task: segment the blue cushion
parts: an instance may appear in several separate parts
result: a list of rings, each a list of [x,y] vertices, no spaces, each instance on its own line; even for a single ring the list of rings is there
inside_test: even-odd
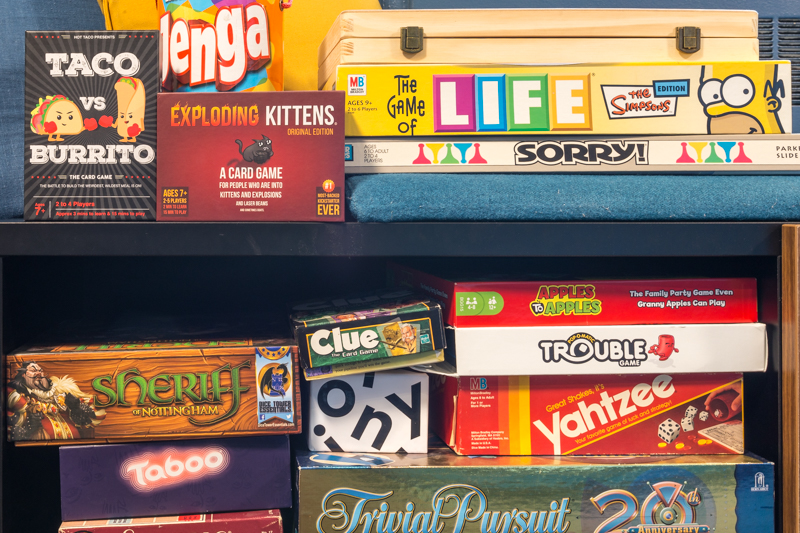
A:
[[[24,44],[25,30],[105,30],[104,18],[96,0],[39,0],[35,2],[15,1],[2,2],[0,15],[0,67],[0,155],[0,219],[21,218],[23,211],[23,185],[24,129],[29,118],[24,109]]]
[[[578,174],[372,174],[352,176],[347,179],[346,188],[350,211],[356,220],[363,222],[432,221],[772,221],[800,220],[800,175],[746,175],[730,176],[706,175]]]

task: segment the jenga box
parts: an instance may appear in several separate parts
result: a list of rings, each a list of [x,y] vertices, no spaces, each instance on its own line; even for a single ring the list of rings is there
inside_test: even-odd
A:
[[[274,0],[197,0],[190,2],[183,0],[155,0],[158,9],[160,37],[160,77],[163,90],[188,92],[197,91],[283,91],[283,8],[292,4]]]
[[[485,279],[467,275],[440,276],[390,262],[389,279],[392,284],[420,291],[442,304],[446,324],[459,328],[500,326],[505,327],[597,325],[754,323],[758,320],[757,281],[752,278],[649,279],[633,280],[572,280],[546,281],[508,278]]]
[[[24,215],[26,220],[90,221],[134,220],[155,220],[156,162],[156,95],[158,91],[158,34],[152,31],[32,31],[25,35],[25,106]]]
[[[63,521],[144,517],[154,515],[199,514],[269,508],[274,509],[291,507],[291,469],[289,437],[281,436],[176,441],[172,442],[61,447],[59,451],[61,512]]]
[[[264,511],[253,511],[171,516],[155,516],[135,518],[120,518],[101,520],[80,520],[62,523],[58,533],[195,533],[206,530],[213,531],[217,530],[229,533],[284,533],[280,510],[266,510]]]
[[[233,339],[207,340],[186,339],[181,341],[108,342],[25,347],[6,357],[6,396],[8,439],[21,444],[81,444],[89,442],[116,442],[298,433],[302,430],[297,351],[292,340]]]
[[[646,63],[543,65],[368,65],[338,66],[324,89],[347,90],[346,136],[351,137],[489,135],[579,134],[622,135],[792,133],[790,65],[788,61],[744,61],[739,62],[681,63]]]
[[[477,376],[461,377],[452,373],[431,375],[431,423],[434,430],[455,452],[465,455],[578,455],[670,454],[743,454],[742,374],[676,374],[608,376]]]
[[[344,221],[344,99],[342,93],[296,92],[198,93],[161,93],[158,97],[158,122],[161,155],[157,165],[165,180],[158,182],[158,221]]]
[[[428,449],[428,408],[429,376],[423,373],[405,370],[373,372],[309,382],[310,400],[308,410],[308,423],[312,429],[308,433],[308,449],[314,451],[330,451],[396,453],[426,453]]]
[[[497,457],[479,458],[458,456],[449,450],[433,450],[427,454],[394,455],[297,452],[296,532],[336,533],[348,527],[355,533],[365,533],[390,527],[397,531],[441,531],[449,533],[495,532],[606,533],[621,531],[633,533],[775,532],[775,481],[773,464],[751,455],[657,457],[653,456],[577,457]]]

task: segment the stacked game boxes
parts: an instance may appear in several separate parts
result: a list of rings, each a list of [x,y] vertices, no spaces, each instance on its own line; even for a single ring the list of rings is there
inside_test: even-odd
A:
[[[429,416],[417,421],[414,415],[424,411],[413,391],[420,378],[404,383],[383,371],[311,382],[308,452],[297,451],[298,479],[295,511],[298,531],[378,530],[431,531],[442,527],[455,531],[602,531],[619,502],[625,507],[625,531],[746,531],[755,526],[774,531],[774,465],[745,452],[742,404],[742,372],[764,372],[767,358],[765,325],[758,323],[755,279],[714,279],[528,282],[498,281],[457,282],[398,265],[389,266],[393,286],[427,295],[427,305],[439,302],[446,326],[446,362],[414,367],[428,371],[430,382]],[[423,435],[428,419],[432,431],[450,447],[416,448],[402,434]],[[341,315],[341,341],[355,345],[360,317]],[[322,333],[323,345],[336,343],[335,337]],[[314,333],[297,336],[301,347]],[[735,510],[760,508],[755,514]]]
[[[343,12],[319,48],[319,87],[346,91],[346,173],[415,172],[709,172],[798,171],[793,153],[800,143],[791,134],[790,63],[783,61],[758,61],[757,14],[751,11],[599,10],[416,10]]]
[[[19,445],[63,445],[59,449],[63,530],[105,533],[150,523],[160,531],[196,531],[199,525],[244,533],[250,531],[283,531],[279,509],[291,507],[290,434],[302,432],[297,350],[294,341],[226,335],[220,329],[171,323],[160,331],[168,341],[153,340],[153,328],[108,328],[103,335],[88,335],[79,343],[28,345],[6,357],[8,439]]]

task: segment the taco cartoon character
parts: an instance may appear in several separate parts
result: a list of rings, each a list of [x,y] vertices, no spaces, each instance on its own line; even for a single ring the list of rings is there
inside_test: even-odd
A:
[[[705,66],[701,68],[700,86],[698,92],[699,98],[708,119],[708,134],[746,134],[785,133],[778,114],[785,96],[785,88],[778,74],[778,65],[767,65],[757,64],[743,73],[741,64]]]
[[[119,142],[136,142],[136,138],[144,129],[145,99],[145,91],[143,83],[138,78],[124,77],[117,81],[114,87],[117,93],[117,99],[118,109],[117,116],[111,126],[116,128],[118,133],[122,137]]]
[[[85,128],[81,112],[77,105],[64,95],[54,95],[40,98],[38,104],[31,113],[32,117],[30,127],[33,132],[40,135],[48,135],[48,142],[64,141],[63,135],[75,135],[81,133]],[[92,119],[94,126],[93,130],[97,126],[96,121]]]

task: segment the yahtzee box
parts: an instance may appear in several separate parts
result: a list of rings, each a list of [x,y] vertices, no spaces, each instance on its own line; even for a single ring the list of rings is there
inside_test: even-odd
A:
[[[61,444],[176,439],[297,433],[301,432],[301,415],[297,349],[292,340],[234,338],[213,340],[196,339],[130,342],[104,342],[24,347],[6,358],[6,396],[8,440],[30,444]]]
[[[431,375],[431,417],[433,430],[457,453],[467,455],[607,455],[634,454],[744,454],[744,435],[742,409],[743,396],[741,374],[679,374],[584,376],[477,376],[461,377],[452,373]]]
[[[339,66],[324,88],[347,91],[346,135],[350,137],[554,134],[585,135],[714,134],[791,133],[791,93],[790,66],[788,61],[743,61],[739,62],[522,65],[373,65]]]
[[[158,97],[158,118],[160,157],[158,167],[164,178],[158,186],[158,221],[344,221],[344,98],[341,92],[296,92],[161,93]]]
[[[46,32],[37,31],[25,33],[25,90],[24,215],[26,220],[61,220],[66,221],[155,220],[156,162],[156,95],[159,89],[158,74],[158,33],[150,31],[98,31]]]

